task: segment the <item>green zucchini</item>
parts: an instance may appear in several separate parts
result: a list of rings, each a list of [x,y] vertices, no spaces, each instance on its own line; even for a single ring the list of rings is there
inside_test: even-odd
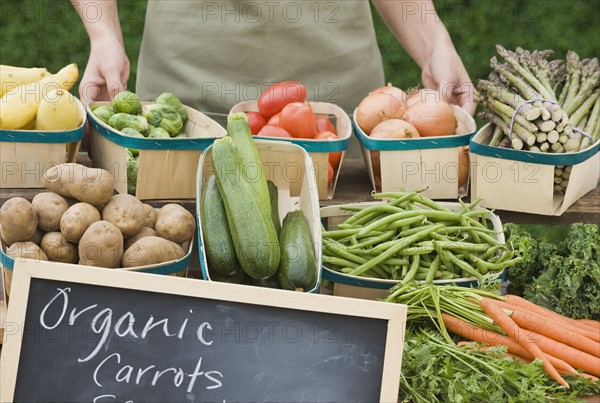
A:
[[[317,282],[317,276],[316,261],[309,227],[306,219],[301,210],[295,210],[287,214],[283,221],[280,237],[281,260],[279,269],[277,273],[277,277],[280,284],[283,289],[299,291],[309,291],[315,287]]]
[[[261,287],[270,288],[281,289],[281,287],[277,279],[277,276],[273,276],[266,279],[257,280],[251,279],[250,282],[252,285]]]
[[[276,232],[271,219],[270,208],[265,208],[264,204],[259,201],[246,178],[239,174],[240,159],[238,150],[231,137],[227,136],[213,142],[212,156],[217,185],[225,208],[229,230],[232,238],[237,258],[243,270],[251,277],[255,279],[263,279],[273,275],[277,272],[280,259],[280,251]]]
[[[247,115],[243,112],[228,115],[227,128],[227,133],[233,140],[239,152],[241,164],[240,173],[248,182],[262,204],[270,211],[270,203],[269,192],[267,182],[259,152],[252,135],[248,122]]]
[[[281,229],[281,225],[278,208],[278,189],[276,185],[272,181],[268,180],[267,182],[269,193],[270,198],[271,216],[276,233],[279,238]]]
[[[241,269],[229,275],[222,275],[218,273],[213,271],[209,267],[209,274],[212,281],[223,282],[235,284],[248,284],[249,280],[248,275]]]
[[[227,218],[225,208],[217,185],[215,176],[211,175],[204,188],[201,200],[201,208],[200,212],[202,223],[203,244],[209,268],[213,271],[221,275],[227,276],[236,271],[241,270],[241,267],[236,256],[233,240],[229,231]]]

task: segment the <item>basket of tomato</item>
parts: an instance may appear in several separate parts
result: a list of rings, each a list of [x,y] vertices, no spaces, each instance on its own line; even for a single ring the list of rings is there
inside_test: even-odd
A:
[[[236,105],[231,109],[230,113],[243,112],[247,114],[252,133],[257,138],[292,142],[304,148],[310,155],[313,163],[319,198],[321,200],[331,199],[334,193],[337,180],[341,167],[345,151],[348,147],[352,131],[352,125],[349,117],[341,108],[334,104],[322,102],[306,102],[306,95],[307,91],[305,86],[295,81],[286,81],[272,85],[265,90],[256,102],[243,102]]]

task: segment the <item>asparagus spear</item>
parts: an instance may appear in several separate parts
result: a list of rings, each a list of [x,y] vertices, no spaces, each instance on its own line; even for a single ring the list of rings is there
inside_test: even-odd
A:
[[[581,62],[578,54],[572,51],[568,51],[566,56],[567,64],[567,70],[571,76],[569,89],[565,99],[563,105],[570,103],[575,97],[578,92],[580,79]]]

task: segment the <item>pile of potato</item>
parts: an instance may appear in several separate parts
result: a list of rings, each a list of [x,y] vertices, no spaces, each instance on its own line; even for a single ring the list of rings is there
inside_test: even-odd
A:
[[[108,171],[86,167],[78,164],[61,164],[49,169],[43,176],[44,186],[48,191],[36,195],[31,202],[21,197],[11,198],[0,207],[0,237],[7,248],[6,255],[15,259],[36,259],[109,268],[127,268],[158,264],[183,258],[187,252],[182,246],[190,242],[197,227],[194,216],[179,204],[167,204],[158,210],[127,194],[113,195],[114,178]]]

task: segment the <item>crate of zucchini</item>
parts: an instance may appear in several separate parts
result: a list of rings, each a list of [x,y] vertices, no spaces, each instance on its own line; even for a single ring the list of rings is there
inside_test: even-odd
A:
[[[518,47],[514,53],[498,45],[497,50],[506,63],[501,64],[494,56],[491,61],[492,72],[487,80],[480,80],[477,86],[479,100],[485,110],[480,116],[489,121],[471,140],[470,151],[473,168],[472,197],[483,199],[487,207],[545,215],[560,215],[577,200],[596,187],[600,176],[600,67],[597,58],[581,60],[575,52],[569,51],[565,60],[549,60],[552,51],[526,51]]]
[[[197,209],[199,221],[198,233],[201,269],[205,279],[307,292],[317,292],[320,283],[321,271],[321,233],[318,194],[310,157],[300,146],[284,142],[253,140],[245,112],[229,115],[227,127],[228,136],[218,140],[203,154],[198,168],[197,183]]]
[[[27,68],[2,65],[0,69],[0,93],[2,97],[0,103],[0,188],[42,188],[41,179],[44,171],[54,165],[66,162],[74,162],[80,141],[83,137],[86,120],[85,109],[79,100],[72,95],[68,91],[77,80],[79,72],[76,64],[69,64],[55,74],[51,74],[44,68]]]
[[[168,93],[161,94],[154,102],[140,102],[136,94],[125,91],[117,94],[112,103],[99,102],[90,104],[87,111],[91,128],[91,159],[96,166],[111,171],[115,179],[115,189],[120,193],[130,193],[141,199],[193,199],[195,195],[195,176],[201,153],[216,139],[225,135],[225,129],[208,116],[182,104],[175,95]]]
[[[487,280],[504,279],[505,270],[519,261],[505,245],[502,225],[497,215],[477,206],[477,202],[468,205],[463,203],[436,203],[418,193],[376,193],[373,197],[388,200],[350,205],[324,207],[320,211],[326,229],[323,233],[323,278],[334,282],[334,295],[373,299],[382,298],[387,294],[387,290],[401,282],[418,281],[437,284],[453,283],[464,286],[474,286]]]

